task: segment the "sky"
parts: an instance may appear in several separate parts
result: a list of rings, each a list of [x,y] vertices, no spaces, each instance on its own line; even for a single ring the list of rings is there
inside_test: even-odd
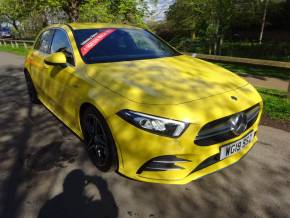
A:
[[[170,5],[174,3],[175,0],[158,0],[158,1],[157,5],[152,5],[151,4],[150,9],[153,13],[152,17],[150,18],[157,21],[159,21],[164,20],[165,18],[165,13],[168,9]]]
[[[150,18],[156,21],[161,21],[165,19],[165,12],[168,10],[169,6],[175,2],[175,0],[158,0],[158,1],[157,5],[155,5],[151,4],[150,9],[153,13],[152,17]],[[273,0],[271,1],[278,2],[287,1],[285,0]]]

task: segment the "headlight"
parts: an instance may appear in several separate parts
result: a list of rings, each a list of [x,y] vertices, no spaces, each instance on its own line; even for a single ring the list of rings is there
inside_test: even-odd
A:
[[[171,137],[175,138],[181,136],[181,134],[185,131],[189,124],[185,122],[177,121],[169,119],[154,116],[128,110],[123,110],[117,113],[121,118],[122,118],[133,125],[139,128],[149,132],[164,136]]]

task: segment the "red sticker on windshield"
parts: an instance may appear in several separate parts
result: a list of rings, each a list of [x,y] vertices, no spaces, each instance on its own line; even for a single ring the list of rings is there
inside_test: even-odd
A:
[[[98,44],[114,32],[117,30],[115,29],[106,29],[106,30],[101,32],[94,36],[94,37],[81,47],[81,54],[84,56],[92,49]]]

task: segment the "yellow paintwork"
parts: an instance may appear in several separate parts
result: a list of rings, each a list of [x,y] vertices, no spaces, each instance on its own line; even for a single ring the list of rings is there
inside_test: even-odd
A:
[[[188,56],[183,55],[174,57],[145,60],[129,61],[88,65],[84,64],[77,48],[71,29],[65,25],[56,25],[49,28],[63,28],[69,36],[74,53],[75,61],[75,66],[69,66],[65,68],[49,66],[43,63],[45,55],[33,49],[29,52],[24,66],[30,74],[35,85],[40,99],[45,106],[51,111],[82,139],[83,137],[80,126],[79,113],[82,104],[89,103],[93,105],[102,113],[108,124],[115,140],[119,163],[118,172],[133,179],[149,182],[176,184],[184,184],[235,163],[248,152],[257,140],[256,135],[253,142],[240,152],[224,160],[192,174],[190,172],[204,160],[213,155],[218,154],[221,146],[235,141],[243,137],[250,131],[257,131],[261,113],[255,124],[245,133],[240,136],[222,143],[203,147],[194,144],[194,140],[200,128],[208,122],[242,111],[260,102],[262,112],[262,99],[255,89],[244,80],[229,71],[210,63]],[[122,109],[126,109],[182,121],[186,121],[191,124],[181,137],[175,139],[156,135],[139,129],[120,118],[116,113]],[[146,162],[151,159],[163,155],[173,155],[193,161],[188,163],[179,163],[185,169],[177,171],[147,172],[136,174],[137,170]],[[71,24],[73,29],[83,28],[130,27],[101,24]],[[238,97],[239,101],[234,101],[229,97],[233,95]]]
[[[127,25],[119,24],[114,24],[98,23],[70,23],[69,25],[74,29],[86,29],[103,28],[123,28],[136,29],[140,29],[140,28]]]
[[[56,52],[58,53],[54,53],[50,55],[45,58],[45,62],[49,65],[52,64],[50,65],[66,64],[67,61],[66,58],[65,54],[61,52]]]

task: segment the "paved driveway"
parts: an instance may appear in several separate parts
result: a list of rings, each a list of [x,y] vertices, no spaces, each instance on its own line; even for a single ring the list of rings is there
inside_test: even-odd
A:
[[[238,163],[226,169],[183,186],[151,184],[133,181],[113,173],[109,174],[103,174],[96,170],[90,162],[80,141],[47,111],[41,106],[33,106],[29,105],[22,69],[23,58],[10,54],[0,53],[0,218],[9,218],[48,217],[52,218],[65,217],[76,217],[80,218],[93,217],[209,217],[290,217],[290,133],[269,127],[261,126],[259,134],[260,140],[247,156]]]

